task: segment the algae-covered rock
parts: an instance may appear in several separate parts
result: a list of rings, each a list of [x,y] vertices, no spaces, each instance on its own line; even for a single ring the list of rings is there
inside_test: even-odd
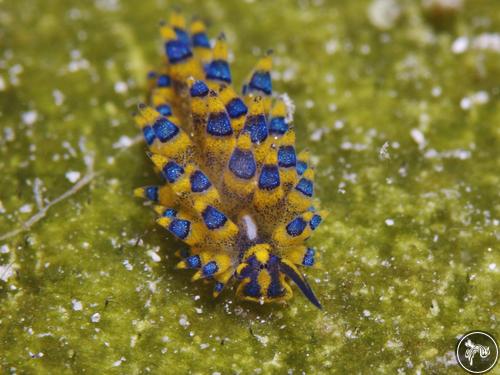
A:
[[[238,301],[230,289],[213,301],[210,286],[191,283],[189,273],[175,270],[175,252],[184,246],[154,224],[154,215],[132,196],[133,187],[157,182],[129,112],[144,98],[146,73],[157,64],[160,48],[157,21],[167,17],[173,3],[166,1],[97,0],[91,2],[0,0],[0,313],[0,374],[124,373],[208,374],[459,373],[453,353],[458,335],[477,328],[500,337],[498,324],[500,187],[500,4],[494,0],[463,1],[448,23],[440,17],[437,28],[426,5],[418,1],[397,1],[398,18],[382,29],[370,21],[373,1],[177,1],[183,13],[207,19],[212,37],[224,30],[232,51],[235,80],[241,82],[263,51],[274,48],[274,89],[290,94],[296,108],[294,121],[299,148],[308,147],[316,166],[317,194],[330,215],[310,241],[320,252],[323,269],[310,272],[308,277],[324,308],[319,311],[298,293],[287,305],[260,305]]]

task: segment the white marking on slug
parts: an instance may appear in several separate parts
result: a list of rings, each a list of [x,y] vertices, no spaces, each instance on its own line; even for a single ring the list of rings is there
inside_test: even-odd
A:
[[[242,217],[242,219],[246,227],[246,230],[248,239],[253,240],[257,237],[257,227],[253,219],[250,215],[246,215]]]

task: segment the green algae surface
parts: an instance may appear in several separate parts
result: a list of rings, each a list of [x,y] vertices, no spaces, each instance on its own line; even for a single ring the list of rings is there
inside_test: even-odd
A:
[[[496,0],[452,1],[456,6],[443,10],[437,1],[188,1],[183,2],[114,0],[78,1],[54,0],[0,0],[0,345],[0,374],[147,374],[297,374],[370,373],[428,374],[461,373],[452,354],[459,335],[477,328],[499,337],[500,110],[500,5]],[[309,147],[317,167],[317,192],[330,216],[310,241],[321,253],[323,269],[309,272],[309,279],[325,309],[317,310],[297,292],[287,306],[261,306],[236,300],[231,289],[213,301],[210,286],[190,282],[190,272],[176,270],[174,252],[182,246],[154,224],[154,214],[131,194],[134,187],[157,182],[129,113],[143,97],[146,72],[159,62],[158,22],[174,4],[190,15],[199,15],[209,21],[212,37],[224,29],[234,54],[233,71],[240,82],[265,49],[275,49],[275,90],[288,93],[296,105],[295,120],[299,148]]]

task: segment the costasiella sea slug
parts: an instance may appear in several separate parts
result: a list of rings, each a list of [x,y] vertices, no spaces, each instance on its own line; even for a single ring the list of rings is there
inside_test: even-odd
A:
[[[262,303],[286,301],[292,297],[291,280],[316,307],[322,307],[302,272],[303,268],[317,266],[317,251],[304,244],[326,215],[313,200],[314,186],[314,170],[310,165],[307,151],[296,154],[294,129],[291,124],[291,114],[283,97],[273,95],[271,77],[272,60],[270,52],[259,60],[243,87],[240,97],[233,88],[226,41],[222,34],[212,48],[203,21],[195,20],[188,26],[182,15],[173,12],[168,23],[161,23],[160,30],[164,46],[165,56],[158,70],[149,73],[147,104],[140,103],[134,116],[136,124],[141,128],[148,148],[148,156],[165,181],[165,185],[140,187],[134,194],[156,203],[153,207],[158,215],[157,223],[189,246],[177,253],[181,258],[177,268],[196,270],[192,280],[204,279],[214,281],[214,296],[218,296],[229,282],[237,281],[236,295],[243,299]]]

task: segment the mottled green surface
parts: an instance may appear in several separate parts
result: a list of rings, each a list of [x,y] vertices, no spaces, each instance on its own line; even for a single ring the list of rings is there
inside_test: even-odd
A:
[[[367,15],[370,1],[206,1],[200,6],[189,0],[181,6],[187,14],[200,14],[211,22],[212,36],[224,29],[234,53],[233,69],[239,81],[251,67],[260,51],[274,47],[278,72],[274,87],[289,93],[296,103],[295,123],[300,147],[309,147],[317,164],[318,195],[331,214],[311,242],[320,249],[325,270],[308,273],[325,310],[317,310],[297,293],[288,306],[262,306],[236,301],[231,290],[212,301],[208,285],[189,283],[190,273],[175,270],[174,251],[181,246],[153,224],[153,213],[130,195],[134,187],[157,181],[139,143],[120,149],[138,134],[128,114],[142,96],[146,71],[158,61],[157,21],[174,5],[166,1],[131,1],[0,0],[0,279],[0,373],[90,373],[131,374],[140,373],[201,374],[308,373],[460,373],[452,355],[457,335],[472,329],[484,329],[499,337],[500,105],[500,50],[482,50],[470,45],[464,53],[452,53],[452,44],[462,35],[472,40],[482,34],[500,32],[500,3],[496,0],[468,0],[463,9],[440,16],[422,8],[419,1],[400,1],[399,16],[386,32],[375,27]],[[84,178],[92,159],[97,176],[75,193],[51,206],[45,216],[21,233],[9,235],[36,213],[35,185],[48,203],[71,188],[76,177]]]

